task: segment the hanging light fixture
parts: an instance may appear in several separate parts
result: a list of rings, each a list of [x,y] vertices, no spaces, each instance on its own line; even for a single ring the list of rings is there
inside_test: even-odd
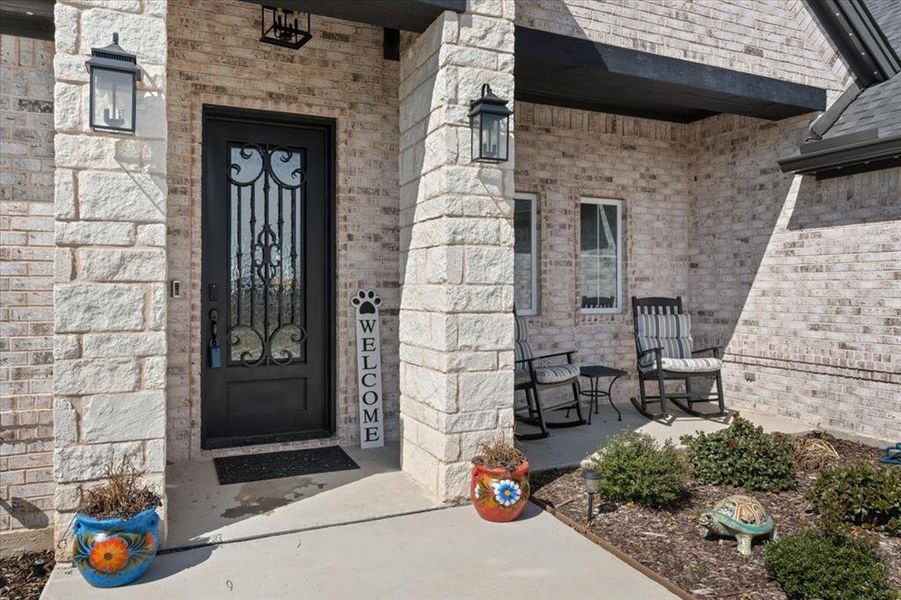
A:
[[[306,28],[302,29],[303,13],[292,10],[267,6],[262,6],[261,35],[260,41],[294,49],[298,49],[308,42],[312,37],[311,28],[310,13],[306,13]]]
[[[471,154],[473,162],[483,162],[498,163],[507,161],[509,153],[509,118],[512,112],[507,106],[508,101],[493,94],[489,85],[485,83],[481,89],[481,97],[471,102],[469,111],[471,134]]]
[[[92,48],[92,57],[85,62],[90,74],[90,94],[89,123],[92,130],[134,133],[136,116],[136,82],[141,79],[141,69],[136,63],[136,56],[123,50],[119,45],[118,33],[113,33],[113,44],[100,48]]]

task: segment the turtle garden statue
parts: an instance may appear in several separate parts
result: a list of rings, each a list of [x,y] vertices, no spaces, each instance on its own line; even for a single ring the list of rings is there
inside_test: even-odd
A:
[[[731,495],[717,502],[713,508],[702,513],[699,518],[702,528],[702,532],[705,538],[710,539],[715,535],[733,537],[738,541],[738,551],[743,555],[751,555],[752,540],[756,537],[765,536],[769,539],[775,539],[776,533],[775,523],[760,503],[753,498],[743,495]]]

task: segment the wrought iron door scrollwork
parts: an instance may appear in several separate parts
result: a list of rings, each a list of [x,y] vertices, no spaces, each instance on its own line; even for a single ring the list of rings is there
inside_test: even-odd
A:
[[[304,315],[303,264],[303,237],[304,155],[302,150],[278,146],[245,144],[231,146],[227,174],[230,207],[231,269],[229,325],[228,333],[229,359],[248,367],[273,364],[284,365],[301,358],[307,331],[302,322]]]

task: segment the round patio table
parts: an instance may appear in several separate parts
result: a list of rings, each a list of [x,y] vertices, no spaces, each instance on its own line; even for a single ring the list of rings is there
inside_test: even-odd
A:
[[[599,398],[607,398],[610,405],[617,414],[618,421],[622,420],[620,412],[613,403],[611,394],[613,385],[618,378],[627,375],[627,371],[610,367],[599,365],[592,365],[580,367],[580,375],[589,379],[589,390],[582,390],[580,394],[589,398],[588,423],[591,424],[592,404],[594,409],[594,414],[598,414],[598,404]],[[599,384],[601,378],[612,378],[606,391],[600,389]]]

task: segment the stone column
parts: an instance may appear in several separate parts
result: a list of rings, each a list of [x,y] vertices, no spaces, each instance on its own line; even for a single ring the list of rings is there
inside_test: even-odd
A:
[[[484,443],[500,438],[512,441],[513,413],[513,147],[509,161],[498,165],[472,163],[470,153],[469,102],[479,96],[481,84],[488,83],[496,94],[513,101],[514,3],[471,0],[467,14],[445,12],[421,36],[406,41],[401,57],[400,110],[400,236],[401,244],[400,375],[403,470],[447,502],[467,495],[470,460]]]
[[[103,479],[105,468],[128,457],[163,494],[165,465],[166,301],[166,70],[166,2],[151,0],[118,0],[101,4],[61,0],[55,4],[56,48],[55,69],[55,169],[54,398],[54,476],[56,483],[57,537],[66,535],[79,498],[79,488],[92,486]],[[136,135],[125,135],[91,131],[88,124],[89,88],[85,62],[93,48],[108,45],[117,32],[122,48],[135,54],[144,74],[137,93]],[[66,543],[58,551],[65,556],[69,551]]]

